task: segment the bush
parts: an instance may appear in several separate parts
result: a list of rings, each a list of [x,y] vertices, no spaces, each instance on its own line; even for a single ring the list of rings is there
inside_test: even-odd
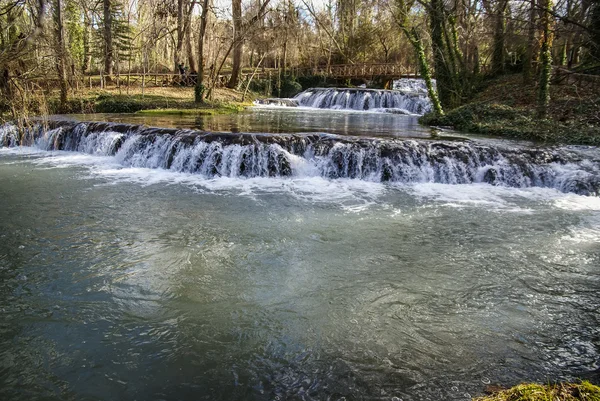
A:
[[[281,85],[279,93],[279,97],[288,98],[294,96],[302,91],[302,85],[294,80],[293,78],[285,78],[281,80]]]

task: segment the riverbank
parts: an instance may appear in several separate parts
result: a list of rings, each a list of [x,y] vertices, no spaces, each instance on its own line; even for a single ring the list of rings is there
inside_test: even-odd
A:
[[[589,85],[568,85],[564,84],[551,86],[551,100],[547,119],[538,119],[535,115],[536,85],[524,85],[520,73],[490,80],[480,92],[474,96],[471,102],[449,112],[445,116],[440,117],[429,114],[421,118],[421,124],[433,126],[448,126],[459,131],[515,139],[523,139],[551,143],[600,145],[600,93]]]
[[[60,105],[56,90],[48,94],[36,94],[30,97],[26,110],[30,115],[59,114],[125,113],[137,113],[157,115],[203,115],[237,113],[252,105],[255,96],[250,92],[246,94],[226,88],[215,88],[213,95],[213,99],[201,104],[194,103],[194,89],[190,87],[150,87],[143,90],[139,87],[123,88],[115,88],[86,90],[85,89],[71,94],[66,105]],[[13,118],[10,112],[6,111],[1,115],[2,119],[9,120]]]
[[[521,384],[515,386],[509,389],[497,391],[491,391],[493,394],[487,396],[475,398],[474,401],[546,401],[550,400],[555,401],[600,401],[600,387],[594,385],[587,381],[583,381],[580,383],[564,383],[543,385],[531,383]]]

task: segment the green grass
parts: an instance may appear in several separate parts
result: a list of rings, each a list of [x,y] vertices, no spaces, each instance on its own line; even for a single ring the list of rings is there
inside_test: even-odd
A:
[[[585,381],[578,383],[564,383],[544,385],[530,383],[524,384],[520,384],[509,389],[500,391],[492,395],[476,398],[473,401],[600,401],[600,387]]]
[[[152,115],[205,115],[237,113],[250,106],[251,102],[221,101],[206,102],[201,104],[194,103],[192,97],[186,97],[176,92],[171,94],[166,90],[162,94],[117,94],[105,92],[91,92],[69,100],[65,108],[61,108],[58,103],[58,99],[52,98],[48,100],[48,109],[51,114],[87,113],[138,113]]]

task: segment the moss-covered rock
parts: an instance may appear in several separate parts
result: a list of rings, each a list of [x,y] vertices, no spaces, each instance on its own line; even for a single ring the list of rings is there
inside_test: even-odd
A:
[[[586,381],[579,383],[566,383],[542,385],[538,384],[520,384],[509,389],[496,392],[491,395],[473,399],[476,401],[600,401],[600,387],[592,384]]]

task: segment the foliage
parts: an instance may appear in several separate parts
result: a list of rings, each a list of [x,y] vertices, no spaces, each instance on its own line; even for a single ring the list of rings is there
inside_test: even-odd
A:
[[[273,79],[266,79],[252,80],[249,86],[250,90],[265,96],[274,96],[287,98],[292,97],[303,90],[303,86],[293,77],[288,75],[283,77],[279,81],[277,78]]]
[[[288,98],[294,96],[302,91],[302,85],[293,78],[288,76],[283,78],[282,77],[280,84],[278,93],[278,97]]]
[[[81,67],[84,63],[85,53],[84,41],[85,29],[80,10],[76,1],[72,0],[67,0],[65,8],[65,22],[68,41],[68,51],[74,64]]]
[[[538,384],[521,384],[513,387],[507,390],[504,390],[490,396],[475,398],[475,401],[600,401],[600,387],[594,385],[587,381],[583,381],[580,383],[566,383],[542,385]]]
[[[117,66],[121,63],[127,62],[130,57],[130,53],[133,34],[133,29],[127,20],[127,16],[124,10],[123,4],[118,1],[111,1],[110,6],[111,22],[112,44],[112,56]],[[107,49],[104,42],[104,28],[95,30],[95,50],[93,53],[95,57],[102,59],[106,56]],[[100,18],[103,25],[103,18]]]

